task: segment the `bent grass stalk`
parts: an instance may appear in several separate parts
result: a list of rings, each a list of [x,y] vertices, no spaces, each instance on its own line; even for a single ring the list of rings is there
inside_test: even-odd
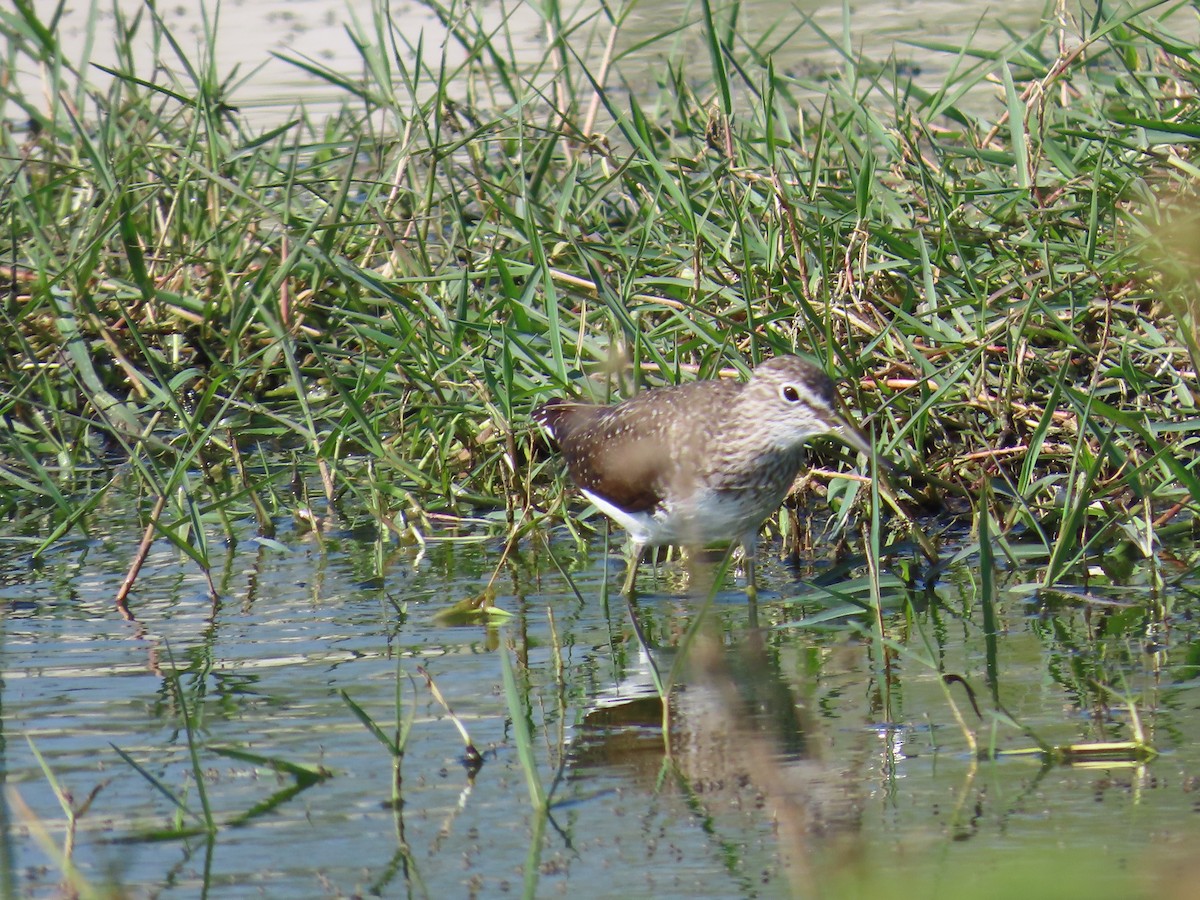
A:
[[[540,777],[529,717],[532,712],[532,705],[529,701],[528,684],[524,694],[518,686],[511,656],[515,649],[509,642],[501,649],[500,656],[504,693],[519,761],[524,774],[531,804],[535,817],[542,817],[548,811],[548,797]]]

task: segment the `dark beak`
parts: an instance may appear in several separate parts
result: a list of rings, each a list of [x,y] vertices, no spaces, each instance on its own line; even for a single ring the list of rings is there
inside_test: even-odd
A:
[[[840,417],[832,423],[831,434],[848,446],[871,459],[873,454],[873,448],[871,443],[863,433]],[[893,475],[896,471],[895,466],[889,461],[877,457],[879,467]]]

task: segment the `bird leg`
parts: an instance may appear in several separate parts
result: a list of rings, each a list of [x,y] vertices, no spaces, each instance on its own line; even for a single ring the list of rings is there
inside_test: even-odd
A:
[[[756,569],[757,539],[757,534],[742,537],[741,542],[743,550],[743,558],[746,577],[746,592],[749,599],[753,601],[757,599]]]
[[[742,542],[747,583],[746,587],[749,615],[749,628],[758,629],[757,600],[756,567],[757,535],[750,537],[744,537]]]
[[[628,559],[626,576],[622,590],[622,594],[628,598],[635,597],[634,585],[638,568],[646,545],[630,539],[628,549]]]

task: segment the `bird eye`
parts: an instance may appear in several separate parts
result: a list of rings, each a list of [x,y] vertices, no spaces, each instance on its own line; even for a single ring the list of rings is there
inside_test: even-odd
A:
[[[797,389],[791,385],[786,385],[781,388],[781,395],[783,399],[789,403],[797,403],[800,399],[800,395]]]

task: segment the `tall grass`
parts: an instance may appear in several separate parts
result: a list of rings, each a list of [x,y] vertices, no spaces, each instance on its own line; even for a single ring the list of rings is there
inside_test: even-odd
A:
[[[560,511],[558,475],[530,430],[529,408],[551,394],[617,395],[647,384],[708,375],[798,348],[825,361],[888,455],[914,473],[900,501],[967,513],[985,482],[998,531],[1042,546],[1049,584],[1118,539],[1146,549],[1200,491],[1193,469],[1195,267],[1165,276],[1146,263],[1173,222],[1195,215],[1196,66],[1194,17],[1166,3],[1063,14],[994,52],[922,42],[913,51],[944,56],[950,73],[931,91],[900,65],[856,56],[852,30],[822,35],[843,63],[819,78],[781,73],[771,55],[781,34],[749,35],[737,13],[702,8],[707,83],[677,62],[641,91],[619,90],[634,52],[621,31],[631,5],[590,15],[544,4],[545,56],[517,64],[507,26],[483,23],[471,5],[429,3],[466,59],[456,64],[395,27],[384,3],[350,29],[363,57],[360,77],[294,57],[291,61],[345,94],[341,112],[324,122],[303,115],[259,133],[236,110],[237,75],[221,71],[211,46],[192,59],[151,7],[115,18],[118,62],[106,80],[67,59],[51,21],[23,0],[0,18],[8,63],[42,71],[47,90],[27,97],[1,86],[0,211],[4,298],[0,321],[0,512],[43,551],[72,531],[89,532],[108,491],[137,491],[147,512],[166,497],[157,529],[207,567],[206,530],[290,513],[370,518],[402,535],[468,516],[506,529],[530,503]],[[146,33],[168,66],[138,72],[131,43]],[[315,499],[291,490],[297,471],[318,476]]]

